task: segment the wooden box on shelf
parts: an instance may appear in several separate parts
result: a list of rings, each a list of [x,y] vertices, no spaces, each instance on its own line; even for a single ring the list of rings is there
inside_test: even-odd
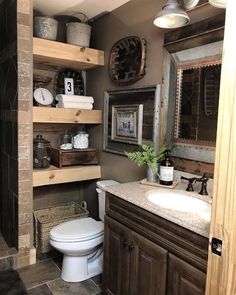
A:
[[[87,149],[83,149],[79,150],[79,149],[66,150],[62,150],[58,148],[51,148],[50,151],[51,161],[52,165],[57,166],[55,167],[61,168],[66,166],[81,165],[94,165],[98,164],[96,149],[89,148]]]

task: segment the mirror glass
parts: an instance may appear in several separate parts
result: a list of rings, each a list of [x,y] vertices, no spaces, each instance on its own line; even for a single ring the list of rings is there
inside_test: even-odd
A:
[[[175,111],[175,123],[174,134],[175,142],[196,144],[214,146],[216,140],[217,120],[220,84],[221,62],[216,60],[215,62],[209,64],[205,63],[181,67],[177,68],[177,85]]]

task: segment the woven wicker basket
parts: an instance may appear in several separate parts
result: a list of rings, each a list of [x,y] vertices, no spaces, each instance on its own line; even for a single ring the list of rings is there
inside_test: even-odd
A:
[[[35,238],[36,248],[42,253],[48,252],[53,249],[49,243],[49,233],[52,228],[59,224],[72,219],[88,217],[89,212],[85,209],[75,202],[70,203],[62,204],[63,205],[51,207],[34,211],[35,227]]]

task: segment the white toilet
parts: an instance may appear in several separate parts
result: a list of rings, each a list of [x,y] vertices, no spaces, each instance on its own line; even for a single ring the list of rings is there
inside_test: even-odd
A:
[[[50,244],[56,249],[64,254],[62,268],[61,277],[64,281],[71,282],[79,282],[87,279],[102,273],[103,261],[103,249],[104,229],[105,199],[105,187],[111,185],[119,184],[118,182],[111,180],[97,181],[97,187],[99,207],[99,216],[102,221],[96,221],[90,217],[86,218],[76,219],[63,223],[53,228],[50,232]]]

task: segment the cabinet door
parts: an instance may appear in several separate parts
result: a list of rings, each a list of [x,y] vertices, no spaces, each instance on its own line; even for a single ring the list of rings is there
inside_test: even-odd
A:
[[[131,253],[131,269],[132,267],[130,278],[130,294],[135,295],[162,295],[166,294],[166,282],[167,260],[167,251],[156,244],[136,233],[132,231],[131,242],[132,240],[130,249]]]
[[[124,295],[128,294],[129,285],[130,259],[130,254],[128,250],[129,240],[129,236],[130,230],[124,226],[109,217],[105,216],[105,233],[104,256],[104,266],[103,281],[105,294],[109,294]]]
[[[173,255],[169,254],[168,265],[168,288],[167,295],[204,295],[205,293],[206,274],[184,261],[178,258]]]

